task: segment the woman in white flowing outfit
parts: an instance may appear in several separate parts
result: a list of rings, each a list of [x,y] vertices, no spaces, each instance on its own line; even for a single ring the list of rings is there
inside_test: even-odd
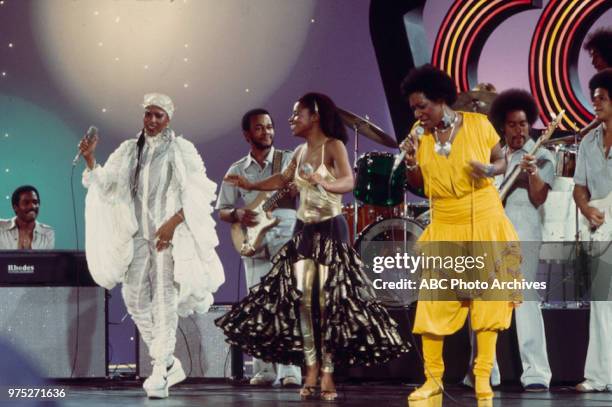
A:
[[[203,162],[192,143],[175,134],[168,126],[174,111],[174,106],[169,96],[153,93],[144,96],[144,127],[137,137],[123,142],[109,157],[104,166],[97,165],[94,154],[98,136],[82,138],[79,148],[87,164],[83,177],[83,185],[88,189],[85,212],[87,262],[93,277],[100,286],[110,289],[119,282],[123,283],[122,292],[127,309],[136,324],[152,358],[153,371],[142,387],[150,398],[164,398],[168,396],[168,388],[184,379],[185,375],[179,360],[173,356],[179,316],[206,312],[213,302],[212,295],[224,281],[222,265],[215,251],[218,241],[212,216],[212,203],[215,199],[216,184],[207,178]]]

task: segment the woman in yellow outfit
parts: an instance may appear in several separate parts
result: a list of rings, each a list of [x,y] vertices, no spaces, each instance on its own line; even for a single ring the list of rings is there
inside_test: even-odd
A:
[[[470,276],[481,282],[520,280],[520,253],[517,234],[505,213],[499,196],[492,182],[492,177],[505,171],[505,162],[496,132],[485,116],[480,114],[454,111],[449,107],[455,102],[457,94],[451,78],[430,65],[425,65],[410,72],[402,84],[402,91],[418,121],[401,147],[406,153],[407,178],[411,185],[417,188],[423,187],[431,205],[431,222],[419,240],[426,253],[435,250],[441,255],[457,254],[456,247],[475,256],[486,252],[485,267]],[[498,331],[509,328],[513,305],[520,300],[520,293],[516,291],[469,290],[438,292],[420,292],[413,332],[422,335],[423,351],[426,382],[408,396],[409,406],[442,406],[442,399],[444,363],[442,356],[444,336],[452,334],[462,327],[469,313],[472,329],[476,332],[478,353],[474,367],[476,397],[480,406],[492,405],[493,393],[489,383],[495,352]],[[440,270],[424,270],[422,278],[448,277],[440,274]],[[429,243],[451,241],[458,243],[452,247],[447,243]]]

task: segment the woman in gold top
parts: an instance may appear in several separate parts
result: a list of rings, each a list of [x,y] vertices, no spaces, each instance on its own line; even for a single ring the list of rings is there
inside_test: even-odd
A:
[[[290,165],[281,173],[254,184],[239,176],[225,178],[242,188],[258,190],[273,190],[282,188],[293,181],[301,194],[294,236],[272,260],[274,267],[237,306],[215,322],[224,330],[230,343],[241,346],[245,352],[267,361],[288,364],[304,364],[306,369],[305,382],[300,394],[303,399],[316,397],[319,375],[321,388],[320,397],[325,400],[334,400],[337,396],[333,379],[334,364],[364,364],[381,363],[408,350],[387,312],[376,300],[371,284],[361,269],[361,263],[355,252],[348,244],[348,226],[340,211],[342,194],[353,190],[354,181],[345,144],[347,136],[333,101],[323,94],[308,93],[296,102],[289,120],[293,134],[307,141],[296,149]]]
[[[456,248],[463,254],[480,255],[486,253],[485,267],[471,274],[471,279],[484,282],[520,280],[520,251],[517,234],[505,213],[497,191],[493,185],[492,177],[505,171],[505,162],[496,132],[485,115],[453,111],[450,107],[456,100],[457,94],[451,78],[429,64],[412,70],[402,83],[402,91],[418,121],[401,147],[406,152],[407,178],[413,187],[423,187],[430,200],[431,222],[418,241],[426,250],[434,250],[443,255],[457,255]],[[441,406],[443,389],[442,380],[444,369],[442,354],[444,337],[460,330],[469,314],[472,329],[476,332],[478,353],[474,367],[476,397],[480,406],[492,405],[493,393],[489,383],[495,352],[498,331],[509,328],[514,304],[520,301],[520,292],[511,290],[447,290],[443,293],[430,291],[420,292],[413,332],[422,335],[423,351],[426,383],[409,395],[409,406]],[[441,270],[424,270],[422,278],[441,278]],[[453,271],[456,277],[466,278],[465,273],[460,275]],[[431,243],[455,241],[452,247],[449,243]]]

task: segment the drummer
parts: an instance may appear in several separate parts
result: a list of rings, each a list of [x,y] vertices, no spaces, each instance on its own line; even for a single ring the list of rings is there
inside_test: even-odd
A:
[[[612,68],[612,28],[603,27],[591,32],[587,37],[582,48],[588,52],[593,66],[598,73],[605,69]],[[581,138],[597,127],[600,123],[599,119],[596,116],[596,118],[578,133]]]
[[[543,220],[538,209],[546,200],[556,175],[553,154],[545,148],[539,148],[534,154],[530,154],[536,143],[529,137],[531,127],[538,118],[537,104],[529,92],[518,89],[511,89],[501,93],[492,104],[488,117],[505,142],[503,152],[507,162],[506,172],[500,177],[503,183],[517,165],[523,169],[505,201],[505,212],[513,224],[519,236],[523,258],[521,269],[523,277],[528,281],[535,281],[539,262],[539,255],[542,238]],[[551,371],[547,355],[545,333],[539,297],[536,292],[525,292],[523,304],[515,310],[516,331],[523,370],[521,377],[521,383],[525,391],[546,391],[550,385]],[[499,370],[496,362],[492,378],[499,377]]]
[[[594,31],[588,35],[584,44],[583,48],[589,53],[593,67],[599,72],[604,69],[612,67],[612,28],[601,28]]]

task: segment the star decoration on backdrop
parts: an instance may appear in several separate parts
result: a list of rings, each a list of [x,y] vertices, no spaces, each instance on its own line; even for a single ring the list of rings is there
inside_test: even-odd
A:
[[[227,36],[222,25],[206,24],[209,8],[205,3],[167,0],[144,5],[139,2],[119,3],[114,0],[101,0],[93,5],[69,0],[57,0],[52,7],[46,2],[33,2],[30,8],[34,23],[32,35],[41,50],[40,59],[49,67],[50,79],[81,110],[78,114],[89,117],[94,122],[112,114],[112,123],[107,130],[121,138],[120,131],[133,124],[133,116],[140,104],[133,101],[134,95],[152,88],[170,94],[181,108],[181,130],[195,141],[210,140],[235,125],[225,112],[245,109],[255,104],[264,104],[276,87],[285,83],[312,25],[319,22],[314,15],[316,0],[305,0],[298,5],[287,6],[284,1],[272,0],[269,7],[245,8],[241,1],[228,1],[213,10],[223,16],[235,16],[235,23],[244,28],[238,34]],[[24,80],[8,66],[0,66],[0,80]],[[19,47],[19,38],[5,38],[4,46],[14,50]],[[263,15],[269,15],[273,22],[263,29],[257,23]],[[9,49],[0,64],[11,63]],[[255,44],[265,44],[264,51],[258,50]],[[83,59],[91,63],[84,70]],[[5,5],[8,1],[0,0],[0,6]],[[287,34],[287,27],[291,27],[291,34]],[[286,13],[288,6],[293,12]],[[214,47],[209,39],[214,39]]]

